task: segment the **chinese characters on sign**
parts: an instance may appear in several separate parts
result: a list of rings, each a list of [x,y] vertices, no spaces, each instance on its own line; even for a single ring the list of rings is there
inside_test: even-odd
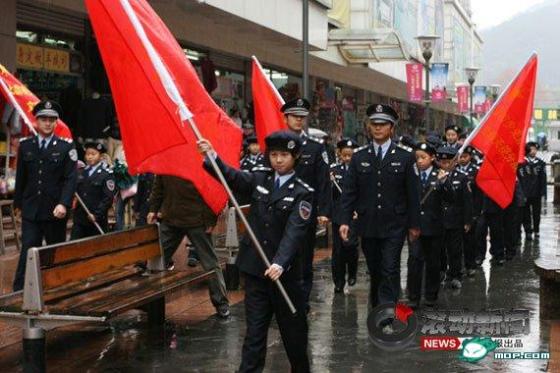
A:
[[[70,68],[70,56],[69,52],[61,50],[41,47],[39,46],[17,43],[16,57],[17,65],[24,68],[42,69],[59,72],[69,72]]]
[[[461,113],[465,113],[469,111],[468,106],[469,87],[464,85],[462,86],[457,86],[458,111]]]
[[[422,77],[423,65],[420,63],[410,63],[406,65],[407,87],[408,97],[410,101],[417,102],[421,102],[423,97],[422,84]]]

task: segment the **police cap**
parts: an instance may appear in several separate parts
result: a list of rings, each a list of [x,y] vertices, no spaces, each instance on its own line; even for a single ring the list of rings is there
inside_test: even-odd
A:
[[[456,156],[458,148],[447,146],[442,146],[437,149],[437,158],[443,160],[452,159]]]
[[[445,132],[449,131],[447,130],[452,130],[458,134],[459,136],[462,132],[462,130],[459,126],[455,125],[449,125],[445,127]]]
[[[32,112],[35,117],[43,117],[60,118],[62,114],[62,108],[57,102],[49,100],[44,100],[37,103],[34,107]]]
[[[425,152],[431,155],[435,155],[436,153],[436,148],[434,147],[430,144],[426,142],[421,142],[423,143],[418,143],[415,148],[415,150],[420,150]]]
[[[391,106],[382,104],[373,104],[368,107],[366,113],[371,122],[377,124],[389,123],[393,125],[397,123],[399,117],[397,113]]]
[[[310,105],[309,101],[303,98],[299,98],[297,99],[291,100],[287,102],[281,107],[281,111],[286,115],[305,116],[309,116]]]
[[[349,138],[344,138],[337,142],[337,147],[338,149],[347,148],[353,148],[353,149],[358,147],[358,144],[353,140]]]
[[[84,145],[84,149],[94,149],[100,152],[101,153],[106,153],[107,150],[105,145],[103,143],[99,142],[92,141],[90,142],[86,142]]]
[[[302,142],[301,137],[290,131],[276,131],[269,135],[265,139],[266,149],[267,153],[273,150],[287,151],[291,153],[295,156],[299,155],[302,146]]]

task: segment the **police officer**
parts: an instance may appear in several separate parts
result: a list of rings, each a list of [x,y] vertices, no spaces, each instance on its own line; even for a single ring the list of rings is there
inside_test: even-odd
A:
[[[73,218],[73,226],[71,234],[71,240],[98,235],[100,233],[94,224],[96,223],[102,228],[103,232],[107,232],[107,220],[108,210],[112,205],[115,193],[115,181],[111,170],[106,169],[102,160],[102,154],[106,153],[106,149],[105,145],[99,142],[88,142],[84,144],[86,167],[82,169],[78,177],[77,186],[77,192],[91,214],[88,214],[80,203],[76,205]]]
[[[445,187],[444,180],[446,175],[444,171],[438,168],[435,162],[436,149],[428,143],[420,143],[415,146],[416,165],[421,181],[421,211],[420,226],[421,232],[419,240],[409,245],[408,271],[407,283],[408,295],[411,307],[416,309],[420,304],[423,278],[425,267],[425,305],[432,307],[437,301],[440,284],[440,253],[442,249],[443,236],[442,215],[443,200],[449,196],[449,192]]]
[[[76,188],[77,170],[76,164],[77,158],[77,153],[72,143],[53,135],[57,120],[62,112],[59,104],[53,101],[48,100],[39,102],[32,110],[37,122],[37,135],[22,139],[18,150],[14,204],[17,213],[22,219],[22,247],[16,271],[13,285],[14,291],[22,290],[24,283],[25,270],[27,251],[32,247],[41,247],[45,238],[47,244],[53,244],[65,241],[66,236],[67,211],[71,206],[74,192]]]
[[[454,160],[458,149],[454,147],[444,146],[437,149],[438,164],[440,168],[448,173],[445,183],[452,194],[452,198],[443,201],[443,216],[444,238],[442,254],[442,270],[446,271],[446,279],[454,289],[460,289],[462,285],[461,282],[462,258],[463,254],[463,234],[470,232],[472,221],[472,196],[467,175],[462,171],[454,167]]]
[[[356,150],[350,163],[341,202],[342,215],[340,231],[342,240],[348,240],[350,227],[354,212],[357,211],[357,233],[361,238],[361,244],[371,278],[369,302],[370,306],[391,302],[396,303],[399,297],[400,283],[400,257],[405,238],[408,232],[410,242],[416,241],[420,233],[420,189],[419,179],[414,168],[415,159],[412,153],[396,145],[391,139],[394,127],[398,121],[398,115],[390,106],[379,104],[368,106],[367,113],[369,120],[367,127],[373,142]]]
[[[455,125],[448,125],[445,129],[445,141],[443,145],[443,146],[452,147],[458,149],[460,148],[460,145],[458,141],[461,134],[461,128]]]
[[[463,233],[463,249],[465,269],[467,276],[471,277],[475,275],[475,271],[477,266],[476,261],[477,252],[476,249],[475,235],[477,220],[480,214],[482,199],[482,193],[478,188],[475,181],[479,168],[479,166],[472,161],[475,150],[472,146],[467,146],[459,157],[459,162],[458,169],[466,175],[472,194],[473,207],[472,212],[472,219],[470,224],[471,228]]]
[[[358,238],[355,231],[355,220],[352,221],[352,228],[350,231],[350,239],[344,242],[340,237],[339,230],[342,219],[342,212],[340,206],[340,197],[344,186],[345,180],[354,149],[358,147],[356,142],[348,138],[344,138],[337,143],[338,157],[341,163],[332,165],[330,169],[330,174],[332,182],[333,204],[332,218],[333,240],[332,263],[331,261],[332,275],[336,293],[341,293],[346,283],[346,276],[348,273],[348,285],[353,287],[356,283],[356,279],[358,263]]]
[[[316,239],[316,233],[317,223],[323,225],[327,224],[330,216],[332,200],[331,193],[329,175],[329,162],[327,153],[322,141],[313,138],[309,136],[304,132],[305,120],[309,113],[310,103],[305,99],[299,98],[285,103],[281,109],[284,115],[285,123],[289,129],[291,131],[302,138],[302,147],[300,159],[296,168],[296,172],[299,177],[315,191],[314,200],[312,224],[309,225],[309,230],[305,239],[306,243],[304,251],[303,283],[307,309],[309,312],[309,299],[312,287],[313,279],[313,258]]]
[[[247,149],[246,154],[241,160],[240,165],[241,170],[249,171],[253,168],[258,166],[262,166],[264,162],[264,157],[260,151],[260,147],[257,140],[256,136],[249,136],[246,140],[247,145]]]
[[[523,192],[526,198],[526,203],[523,218],[523,224],[526,240],[532,240],[533,232],[538,239],[539,235],[540,219],[542,198],[546,199],[546,165],[544,161],[536,156],[538,149],[538,144],[534,142],[528,142],[525,149],[526,153],[525,161],[518,169],[518,177],[520,181]]]
[[[242,239],[237,260],[237,264],[245,279],[245,306],[247,329],[242,351],[242,360],[239,372],[260,372],[264,369],[267,343],[267,335],[272,316],[275,316],[293,372],[309,372],[309,362],[307,353],[308,329],[305,311],[305,300],[301,280],[301,269],[304,239],[313,220],[313,190],[297,176],[294,167],[301,153],[302,145],[301,137],[287,131],[278,131],[265,138],[267,160],[271,167],[257,167],[251,173],[238,171],[226,165],[217,157],[216,161],[233,190],[252,196],[251,207],[248,220],[272,265],[267,269],[247,236]],[[297,314],[293,316],[272,280],[280,279],[297,310]],[[208,142],[204,140],[199,142],[199,150],[212,156],[216,156]],[[206,161],[205,168],[213,173]]]

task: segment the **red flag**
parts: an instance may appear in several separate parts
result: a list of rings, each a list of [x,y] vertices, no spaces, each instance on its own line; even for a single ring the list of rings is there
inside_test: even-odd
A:
[[[32,113],[34,107],[40,100],[22,83],[7,70],[4,66],[0,65],[0,92],[6,101],[16,109],[28,127],[36,128],[36,123],[34,115]],[[54,131],[56,136],[72,140],[71,131],[63,121],[59,119]],[[25,133],[33,132],[28,128],[29,132],[23,132]]]
[[[282,112],[280,110],[284,103],[284,101],[277,90],[269,79],[265,74],[260,64],[255,56],[253,56],[252,71],[252,92],[254,104],[255,122],[255,128],[258,141],[261,149],[265,150],[265,144],[264,140],[266,136],[273,132],[280,130],[287,129]]]
[[[119,120],[126,157],[130,172],[134,174],[149,172],[157,174],[177,176],[191,181],[214,212],[219,213],[227,201],[227,196],[223,187],[202,169],[202,157],[197,153],[196,137],[186,121],[192,118],[197,122],[202,136],[210,140],[221,158],[230,165],[238,165],[241,146],[241,131],[235,124],[213,101],[198,78],[195,70],[169,30],[145,0],[86,0],[86,4],[106,70],[109,78]]]
[[[514,192],[517,167],[524,157],[524,146],[533,111],[538,60],[536,54],[533,54],[527,63],[503,93],[482,121],[477,130],[469,137],[471,145],[484,153],[485,157],[476,179],[478,186],[493,200],[502,208],[507,207],[512,201]],[[463,147],[470,143],[468,138]]]

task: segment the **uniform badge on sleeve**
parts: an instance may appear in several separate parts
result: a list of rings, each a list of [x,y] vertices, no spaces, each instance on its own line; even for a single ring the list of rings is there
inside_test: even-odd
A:
[[[301,201],[299,205],[299,213],[300,217],[304,220],[308,220],[309,219],[311,215],[312,207],[310,203],[306,201]]]
[[[76,149],[71,149],[68,154],[69,154],[70,159],[75,162],[78,160],[78,157]]]
[[[106,186],[109,191],[113,192],[115,189],[115,184],[114,180],[107,180],[106,182]]]
[[[322,154],[321,154],[324,161],[328,166],[329,163],[329,159],[326,151],[323,151]]]

